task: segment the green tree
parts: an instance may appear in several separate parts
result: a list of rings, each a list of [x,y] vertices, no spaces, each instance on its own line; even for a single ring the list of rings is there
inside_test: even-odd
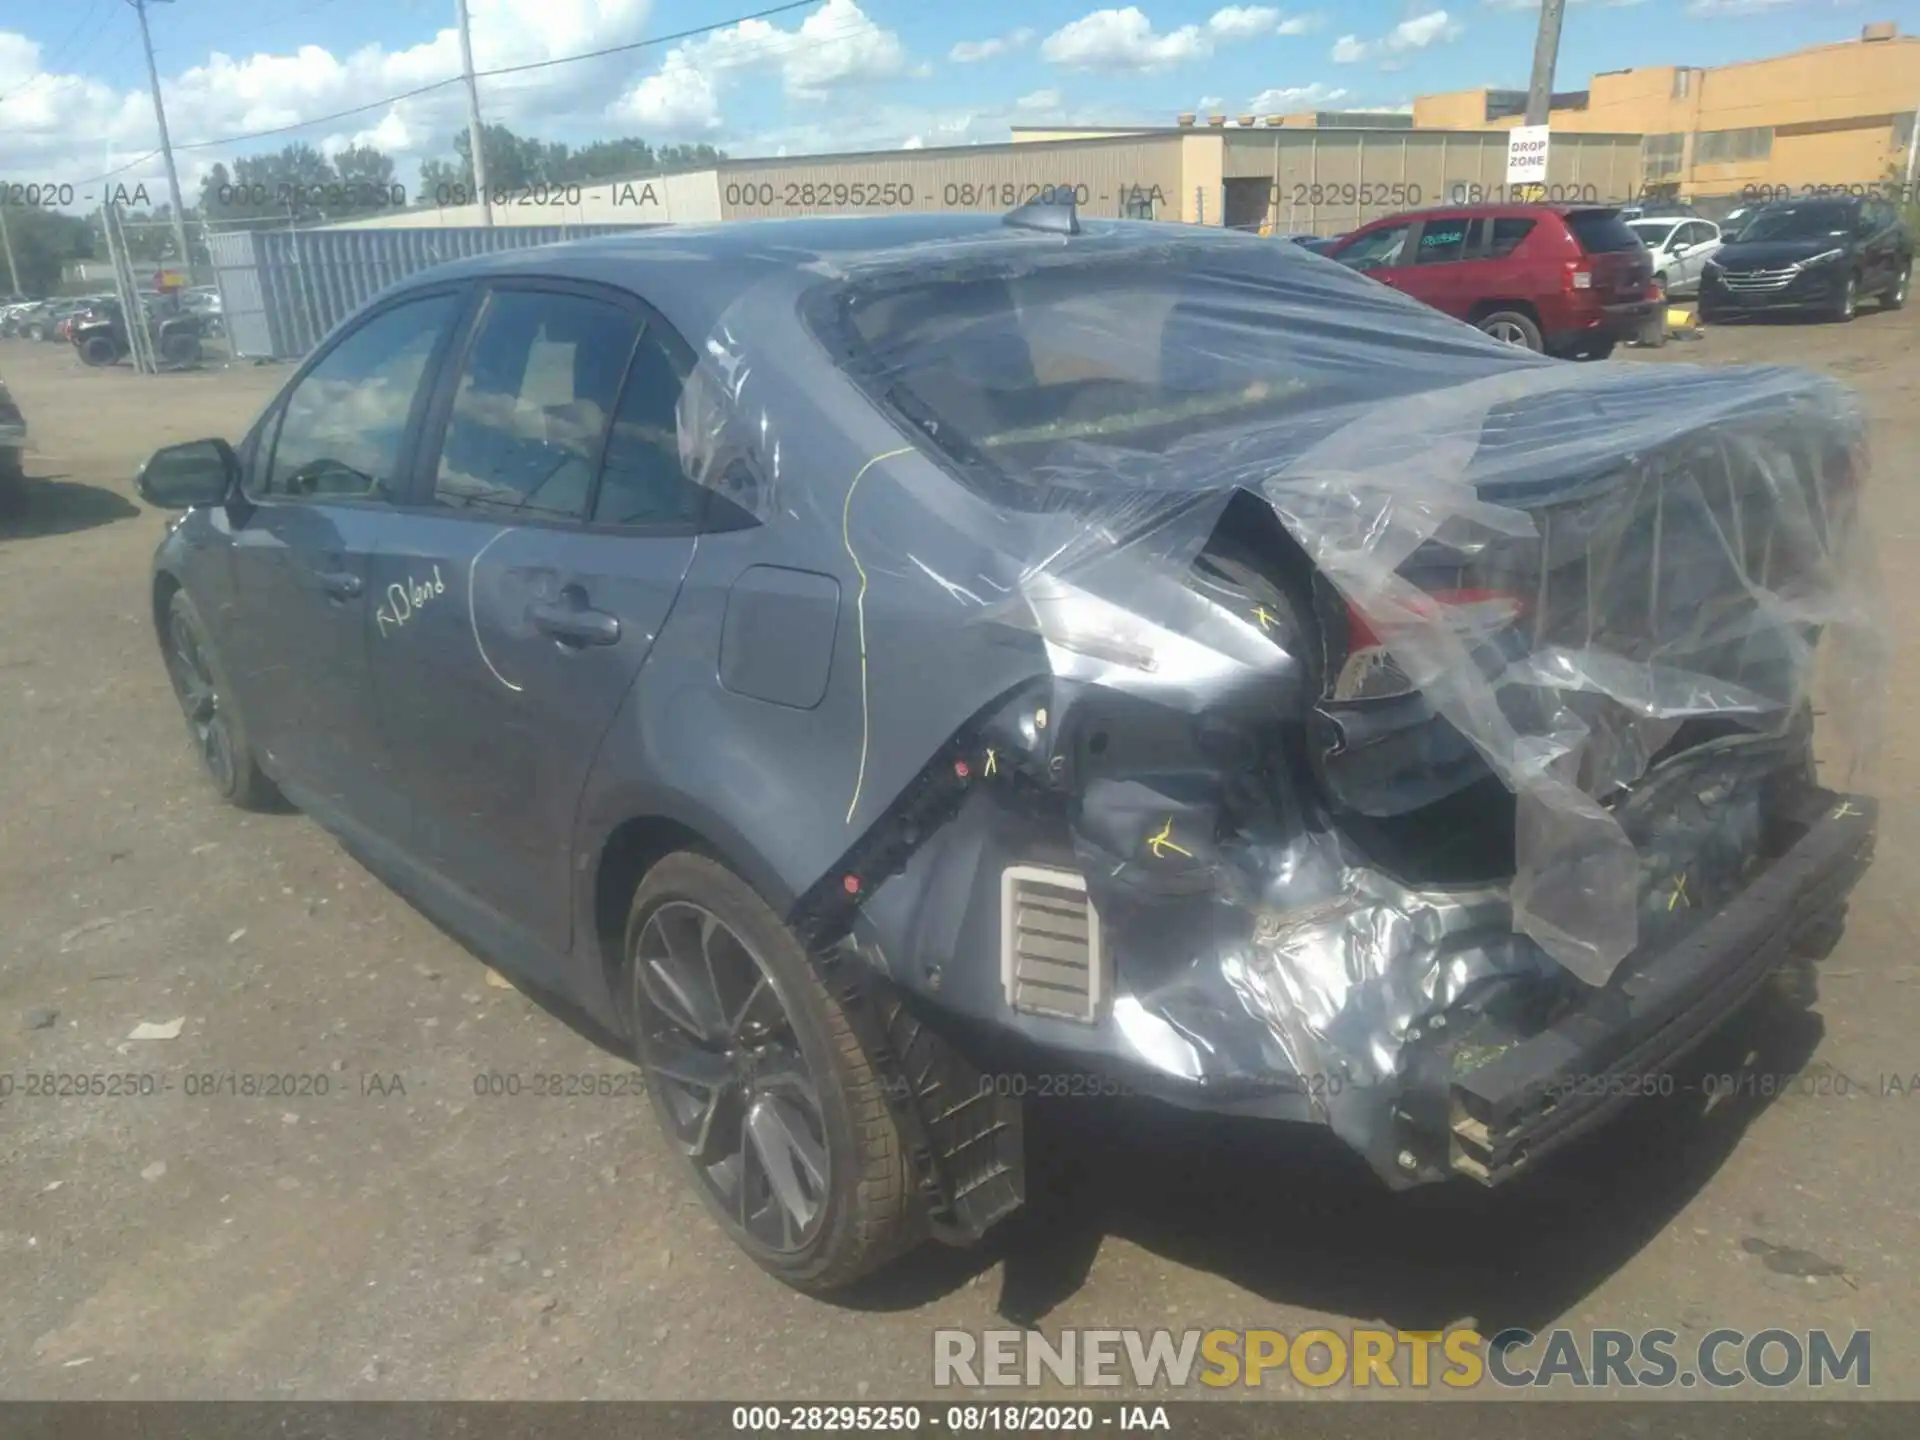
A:
[[[707,144],[654,147],[638,136],[596,141],[575,150],[567,144],[520,136],[504,125],[484,125],[482,139],[489,187],[497,192],[541,185],[574,184],[655,174],[667,169],[694,168],[725,160],[725,153]],[[426,204],[460,204],[472,199],[473,183],[470,137],[464,130],[452,137],[453,159],[431,158],[421,166],[418,199]]]
[[[69,262],[95,258],[92,230],[83,219],[42,207],[6,206],[7,232],[22,289],[28,296],[41,297],[59,293],[63,266]]]
[[[331,223],[390,208],[394,165],[386,154],[370,146],[347,147],[331,159],[310,145],[298,141],[276,152],[237,157],[230,171],[223,162],[213,166],[201,185],[200,213],[214,223],[274,219],[297,225]]]

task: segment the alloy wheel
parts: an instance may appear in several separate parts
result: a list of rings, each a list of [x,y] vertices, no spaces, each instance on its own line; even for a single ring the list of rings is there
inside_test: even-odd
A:
[[[1507,343],[1525,347],[1528,339],[1518,325],[1506,321],[1501,321],[1493,324],[1486,332],[1492,337]]]
[[[1911,276],[1911,266],[1901,272],[1891,297],[1893,305],[1897,307],[1902,305],[1906,302]]]
[[[196,633],[184,616],[176,613],[170,621],[167,666],[176,694],[203,762],[223,792],[232,789],[235,771],[234,750],[228,717],[221,705],[219,690]]]
[[[1839,314],[1841,319],[1851,319],[1855,315],[1857,304],[1855,279],[1850,274],[1845,281],[1839,307]]]
[[[813,1238],[824,1219],[830,1176],[826,1124],[815,1078],[803,1056],[795,1030],[765,964],[746,942],[708,909],[690,901],[670,900],[652,910],[639,934],[635,952],[638,1050],[671,1141],[687,1156],[713,1201],[747,1239],[773,1253],[796,1252]]]

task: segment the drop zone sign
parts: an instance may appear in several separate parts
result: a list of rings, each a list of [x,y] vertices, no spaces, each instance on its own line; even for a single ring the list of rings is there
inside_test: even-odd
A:
[[[1549,147],[1549,126],[1518,126],[1510,131],[1506,176],[1507,186],[1526,185],[1544,185],[1547,178]]]

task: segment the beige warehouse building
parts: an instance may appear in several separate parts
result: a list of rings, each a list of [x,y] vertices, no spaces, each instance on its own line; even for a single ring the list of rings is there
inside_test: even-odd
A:
[[[1269,231],[1331,234],[1400,210],[1497,190],[1505,180],[1506,136],[1487,129],[1417,130],[1401,125],[1338,125],[1331,114],[1312,125],[1182,125],[1122,132],[1017,132],[1013,143],[737,161],[695,172],[504,194],[493,208],[495,224],[522,225],[698,223],[795,215],[932,211],[1002,212],[1038,196],[1069,192],[1086,215],[1168,220]],[[1640,184],[1639,135],[1582,134],[1554,143],[1548,197],[1590,201],[1630,197]],[[478,225],[484,219],[476,206],[414,208],[333,228],[374,229]]]

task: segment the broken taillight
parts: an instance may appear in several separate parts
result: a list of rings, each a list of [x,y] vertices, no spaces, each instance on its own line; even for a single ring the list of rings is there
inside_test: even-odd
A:
[[[1338,700],[1384,699],[1408,693],[1415,687],[1380,635],[1375,622],[1359,605],[1348,602],[1348,653],[1336,679],[1333,697]],[[1420,617],[1441,619],[1470,646],[1511,627],[1524,614],[1525,602],[1518,594],[1480,587],[1454,587],[1417,592],[1405,607]]]

